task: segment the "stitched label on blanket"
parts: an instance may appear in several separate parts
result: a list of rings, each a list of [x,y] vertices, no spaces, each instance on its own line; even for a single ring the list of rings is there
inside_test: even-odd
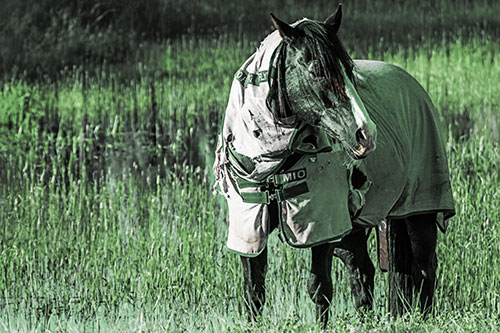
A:
[[[268,70],[261,71],[257,73],[250,73],[243,69],[241,69],[237,71],[235,75],[235,79],[239,81],[245,88],[249,85],[259,86],[261,82],[267,82],[268,80]]]
[[[307,177],[306,169],[302,167],[302,169],[290,171],[288,172],[276,175],[276,180],[278,184],[280,183],[284,183],[291,182],[304,179]]]

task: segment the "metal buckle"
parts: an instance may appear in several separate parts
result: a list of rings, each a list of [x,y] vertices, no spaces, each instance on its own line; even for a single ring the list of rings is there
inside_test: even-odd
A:
[[[271,200],[270,196],[271,196],[268,190],[263,191],[260,193],[263,193],[265,196],[265,202],[266,200],[265,204],[269,205]]]

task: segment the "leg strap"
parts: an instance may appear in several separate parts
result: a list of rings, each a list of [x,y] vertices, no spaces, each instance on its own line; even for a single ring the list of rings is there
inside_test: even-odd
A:
[[[376,228],[377,232],[378,257],[379,266],[382,272],[388,272],[388,262],[387,227],[387,220],[382,220]]]

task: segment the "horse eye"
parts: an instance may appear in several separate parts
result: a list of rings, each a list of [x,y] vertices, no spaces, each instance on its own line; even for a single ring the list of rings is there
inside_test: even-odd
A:
[[[310,62],[312,57],[311,56],[311,52],[307,49],[305,49],[303,59],[305,63],[309,63]]]
[[[319,65],[318,61],[313,61],[309,64],[308,68],[308,71],[315,77],[320,77],[324,76],[322,74],[320,63]]]

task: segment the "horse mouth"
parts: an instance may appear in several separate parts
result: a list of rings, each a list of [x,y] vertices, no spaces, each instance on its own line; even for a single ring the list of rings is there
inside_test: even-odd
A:
[[[359,159],[357,160],[363,159],[369,155],[369,154],[375,150],[375,135],[367,135],[367,134],[366,130],[362,127],[356,132],[356,140],[357,140],[359,144],[359,148],[357,150],[353,150],[353,154],[355,159]]]
[[[367,148],[366,146],[362,146],[361,148],[353,152],[354,158],[358,160],[359,160],[363,159],[369,155],[365,152],[367,152]]]
[[[372,140],[371,140],[365,145],[360,145],[359,149],[357,150],[353,150],[353,155],[354,159],[359,160],[361,160],[365,158],[371,154],[375,149],[375,145],[374,145]]]

